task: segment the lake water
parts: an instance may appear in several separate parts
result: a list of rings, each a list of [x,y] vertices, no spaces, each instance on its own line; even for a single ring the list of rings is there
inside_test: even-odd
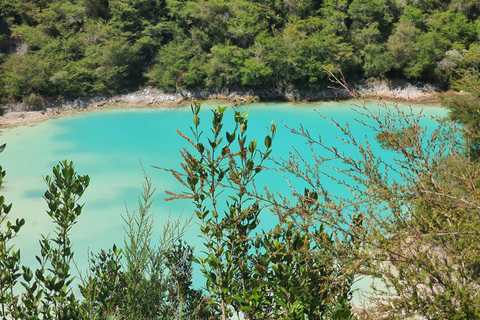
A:
[[[71,238],[74,245],[75,259],[81,271],[88,267],[87,252],[111,248],[114,243],[119,247],[123,246],[124,223],[121,217],[127,205],[130,211],[137,210],[137,199],[141,192],[142,176],[140,160],[157,190],[153,207],[156,233],[153,240],[157,237],[168,214],[177,217],[183,210],[186,217],[192,213],[192,207],[188,201],[165,202],[163,190],[182,191],[181,185],[168,174],[151,166],[178,169],[181,158],[179,150],[187,144],[175,131],[179,129],[189,136],[192,117],[189,107],[171,109],[125,109],[90,112],[3,131],[1,141],[7,143],[7,147],[0,157],[0,162],[7,173],[2,191],[8,203],[13,203],[11,218],[26,218],[26,223],[15,242],[21,249],[23,263],[36,267],[34,255],[38,254],[40,234],[48,235],[55,227],[46,213],[46,205],[42,197],[46,187],[42,177],[51,173],[51,168],[60,160],[67,159],[73,161],[79,174],[88,174],[92,182],[81,200],[85,205],[77,224],[73,229]],[[273,148],[275,157],[287,157],[293,146],[308,153],[309,148],[300,137],[293,135],[285,126],[298,128],[300,123],[307,127],[314,138],[321,134],[324,142],[331,138],[332,144],[338,144],[333,135],[338,132],[316,113],[315,109],[328,118],[333,118],[340,123],[349,123],[354,134],[359,137],[374,137],[354,120],[360,116],[351,109],[351,102],[333,103],[299,104],[281,103],[249,104],[249,139],[257,138],[261,147],[272,119],[275,123],[282,121]],[[262,183],[275,190],[290,193],[283,179],[269,175]],[[412,106],[414,112],[422,112],[428,116],[445,115],[445,109],[433,106]],[[198,238],[198,227],[194,224],[184,239],[199,249],[203,241]],[[204,105],[200,117],[207,135],[211,122],[211,105]],[[263,226],[274,225],[276,220],[270,216],[262,216]],[[389,157],[388,152],[374,145],[375,153]],[[194,283],[199,286],[204,282],[197,270]],[[234,113],[229,110],[226,119]],[[370,108],[376,108],[376,104],[369,104]],[[333,184],[330,190],[336,190]],[[298,187],[303,189],[301,182]],[[228,123],[224,128],[229,129]]]

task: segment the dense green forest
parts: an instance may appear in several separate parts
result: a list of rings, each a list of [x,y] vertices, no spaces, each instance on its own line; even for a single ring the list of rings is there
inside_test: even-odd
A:
[[[1,0],[0,8],[0,96],[4,102],[35,101],[105,95],[137,89],[143,86],[152,86],[168,91],[196,88],[212,90],[241,88],[285,90],[326,88],[328,80],[321,67],[325,66],[331,70],[341,69],[350,81],[377,78],[416,80],[448,86],[455,75],[450,69],[476,67],[480,62],[480,3],[475,0],[241,0],[71,0],[38,1],[34,0]]]

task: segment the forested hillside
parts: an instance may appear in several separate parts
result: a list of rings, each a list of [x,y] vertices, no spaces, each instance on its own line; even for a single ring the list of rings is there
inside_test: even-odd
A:
[[[1,0],[0,5],[0,96],[3,102],[71,98],[102,95],[133,90],[149,85],[168,91],[174,91],[180,88],[232,89],[236,88],[288,90],[324,88],[329,83],[320,66],[332,69],[340,68],[351,82],[374,78],[418,80],[448,86],[454,74],[450,67],[459,69],[479,66],[480,62],[480,2],[476,0],[220,0],[53,0]]]

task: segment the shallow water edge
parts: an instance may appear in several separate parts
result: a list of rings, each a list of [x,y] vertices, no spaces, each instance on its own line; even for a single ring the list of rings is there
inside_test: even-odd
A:
[[[4,113],[0,118],[0,128],[11,128],[82,112],[89,111],[125,108],[174,108],[188,105],[197,100],[203,103],[240,105],[263,101],[317,103],[321,101],[335,101],[352,99],[352,94],[344,90],[336,89],[295,91],[269,90],[238,90],[234,91],[222,90],[214,92],[202,89],[169,93],[152,88],[146,88],[142,90],[126,94],[109,97],[104,97],[77,99],[69,101],[43,102],[33,106],[29,106],[22,104],[11,104],[4,106]],[[438,105],[440,101],[437,97],[439,90],[431,85],[413,85],[409,83],[395,86],[390,85],[385,82],[377,82],[355,87],[351,90],[357,94],[358,99],[394,102],[405,104],[424,105]]]

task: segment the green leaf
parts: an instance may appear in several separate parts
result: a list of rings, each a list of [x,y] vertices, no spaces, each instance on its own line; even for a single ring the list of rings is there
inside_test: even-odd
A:
[[[267,149],[271,147],[272,141],[272,137],[271,139],[270,135],[267,135],[265,138],[265,146]]]
[[[199,152],[202,154],[204,151],[204,145],[202,143],[198,143],[197,146],[198,153]]]
[[[246,122],[242,124],[241,123],[240,132],[242,135],[245,134],[245,133],[247,129],[247,124]]]
[[[253,154],[255,152],[257,144],[256,139],[255,139],[251,141],[248,148],[250,152],[251,153]]]

